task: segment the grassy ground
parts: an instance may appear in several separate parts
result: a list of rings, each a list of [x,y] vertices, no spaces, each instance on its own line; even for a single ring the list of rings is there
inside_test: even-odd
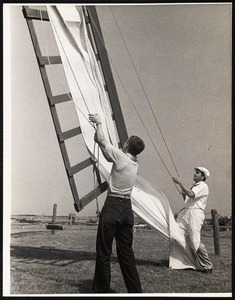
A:
[[[41,224],[17,224],[12,224],[11,241],[11,294],[85,294],[92,293],[91,286],[95,263],[95,243],[97,226],[93,225],[63,225],[63,231],[56,231],[54,235]],[[214,272],[208,275],[193,271],[187,270],[171,270],[167,268],[169,246],[167,241],[159,236],[156,231],[149,229],[137,229],[134,235],[134,244],[133,246],[136,258],[136,262],[140,277],[144,294],[145,293],[231,293],[232,289],[232,285],[231,272],[232,268],[231,251],[231,232],[221,232],[220,236],[221,252],[221,257],[214,254],[214,242],[211,232],[204,232],[202,239],[206,246],[214,266]],[[117,258],[114,244],[112,260],[112,277],[111,288],[118,293],[126,293],[126,289],[122,277]]]

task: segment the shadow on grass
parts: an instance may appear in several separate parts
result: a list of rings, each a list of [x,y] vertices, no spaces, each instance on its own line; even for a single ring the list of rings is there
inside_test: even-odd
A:
[[[62,263],[63,261],[67,261],[62,264],[62,266],[66,266],[76,262],[85,261],[90,261],[95,260],[95,253],[82,251],[78,251],[60,250],[52,248],[46,248],[42,247],[42,248],[35,247],[13,246],[11,250],[11,257],[14,257],[19,259],[36,260],[34,259],[41,260],[50,261],[52,262],[48,264],[54,265],[58,262]]]
[[[84,280],[79,282],[78,281],[79,292],[82,293],[94,293],[92,289],[92,280]]]
[[[17,238],[26,236],[31,235],[45,234],[45,230],[41,231],[29,231],[14,233],[11,234],[12,237]]]
[[[40,260],[51,261],[51,265],[57,264],[59,262],[61,266],[66,266],[76,262],[85,261],[95,261],[96,256],[96,252],[78,251],[60,250],[52,248],[45,248],[17,246],[13,246],[11,250],[11,257],[19,259],[26,259],[27,261],[32,260]],[[136,259],[136,265],[145,265],[160,267],[168,267],[168,260],[157,261],[143,260]],[[118,258],[111,256],[111,263],[118,263]]]

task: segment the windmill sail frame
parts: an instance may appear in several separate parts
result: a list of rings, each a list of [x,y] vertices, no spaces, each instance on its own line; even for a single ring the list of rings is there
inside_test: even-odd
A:
[[[26,20],[37,60],[46,95],[58,142],[69,182],[73,197],[75,210],[79,212],[88,204],[101,194],[107,190],[108,186],[107,182],[102,180],[98,168],[95,167],[95,163],[89,155],[87,159],[73,166],[71,166],[69,155],[66,146],[65,141],[76,136],[82,134],[80,126],[76,127],[64,132],[62,130],[56,105],[67,101],[71,101],[71,93],[67,93],[59,95],[53,95],[46,66],[53,65],[62,64],[60,56],[43,56],[41,50],[34,24],[34,20],[50,22],[47,11],[23,6],[22,8],[23,14]],[[112,117],[115,123],[120,142],[119,145],[121,147],[128,137],[126,128],[119,100],[114,81],[107,53],[103,43],[103,38],[99,21],[95,6],[89,6],[89,12],[84,5],[83,8],[83,12],[86,22],[86,26],[91,44],[96,55],[97,60],[100,64],[105,82],[104,86],[108,96],[113,113]],[[81,198],[80,197],[74,177],[74,175],[92,165],[94,166],[98,182],[98,186]]]
[[[107,160],[102,150],[101,156],[95,152],[94,139],[95,128],[91,125],[87,117],[92,109],[101,115],[105,135],[116,147],[127,138],[127,134],[122,135],[126,125],[121,120],[121,111],[118,99],[112,96],[107,97],[108,88],[100,73],[100,67],[97,61],[100,55],[97,49],[103,50],[106,56],[105,63],[100,62],[108,82],[114,84],[113,79],[110,81],[111,72],[105,47],[101,46],[102,39],[97,30],[98,24],[87,35],[87,26],[93,28],[89,16],[94,20],[98,21],[95,9],[86,10],[83,6],[70,6],[66,8],[59,6],[47,6],[48,15],[25,9],[25,13],[30,32],[42,77],[58,139],[65,166],[75,202],[75,209],[79,211],[100,194],[107,189],[112,166]],[[133,188],[131,196],[132,210],[152,227],[156,229],[170,243],[169,268],[182,269],[188,268],[197,269],[203,268],[196,259],[188,236],[176,221],[167,198],[157,187],[138,175]],[[45,19],[49,16],[60,55],[56,57],[42,56],[32,21],[32,15],[39,20]],[[99,186],[84,197],[79,199],[73,175],[92,165],[96,168],[96,172],[104,178],[106,182],[101,182],[101,177],[98,176]],[[71,93],[58,96],[53,96],[50,86],[45,67],[47,65],[62,63]],[[55,104],[70,100],[74,102],[80,126],[66,132],[62,132]],[[79,135],[81,132],[90,157],[75,166],[71,167],[64,139]],[[94,34],[98,43],[92,44],[90,37]],[[95,167],[96,159],[100,163]],[[120,123],[115,122],[115,116]],[[115,85],[112,91],[116,92]],[[117,135],[121,132],[122,136]]]

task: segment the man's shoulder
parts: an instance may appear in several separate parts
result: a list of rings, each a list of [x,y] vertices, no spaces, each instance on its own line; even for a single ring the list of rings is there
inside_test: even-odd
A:
[[[110,149],[114,151],[121,151],[122,153],[122,149],[120,149],[111,144],[111,142],[107,142],[106,146],[105,147],[106,150]]]
[[[111,154],[112,153],[116,155],[114,156],[123,156],[126,154],[122,151],[123,150],[116,147],[109,142],[106,144],[105,150],[106,152]]]
[[[201,186],[206,187],[208,187],[207,183],[204,181],[200,181],[198,184]]]
[[[199,190],[204,190],[204,191],[209,193],[209,188],[206,182],[204,181],[200,181],[197,185]]]

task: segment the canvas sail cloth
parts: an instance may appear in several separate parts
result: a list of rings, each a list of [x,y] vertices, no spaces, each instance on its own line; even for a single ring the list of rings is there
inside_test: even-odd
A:
[[[48,13],[62,61],[65,73],[70,90],[76,109],[85,143],[92,158],[97,158],[97,152],[94,153],[94,135],[95,131],[88,120],[88,113],[97,113],[101,116],[104,133],[106,137],[114,146],[118,147],[118,138],[115,126],[111,116],[111,111],[109,101],[105,91],[102,76],[94,53],[88,37],[82,7],[67,5],[58,5],[56,6],[47,6]],[[181,230],[175,220],[167,198],[161,191],[146,180],[138,176],[131,196],[132,205],[133,211],[161,234],[165,238],[169,240],[169,267],[175,269],[182,269],[187,268],[198,269],[200,268],[195,260],[188,243],[188,239]],[[100,172],[104,179],[108,182],[112,164],[107,162],[100,150],[98,167]]]

